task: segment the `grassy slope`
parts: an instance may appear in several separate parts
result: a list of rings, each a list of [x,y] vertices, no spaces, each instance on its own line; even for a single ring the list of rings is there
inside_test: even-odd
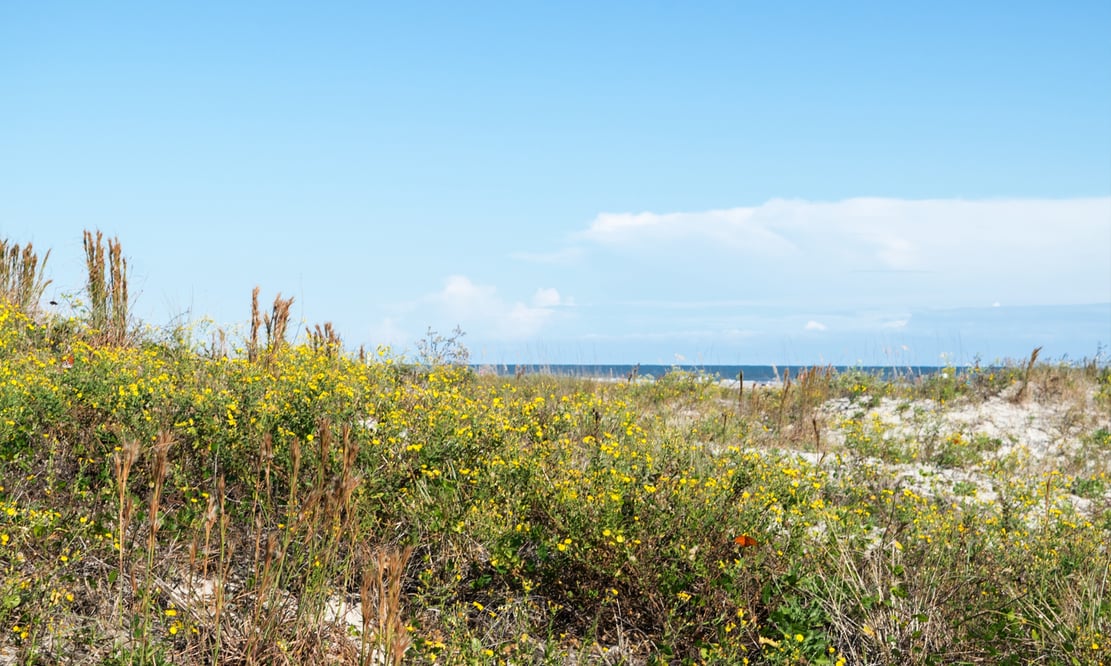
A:
[[[0,662],[177,663],[380,663],[501,663],[948,663],[1111,662],[1109,469],[1111,382],[1106,369],[1039,365],[887,384],[865,375],[811,372],[783,387],[738,392],[680,373],[646,385],[545,378],[492,379],[448,367],[420,370],[384,357],[365,363],[327,345],[281,346],[247,360],[208,354],[173,340],[120,347],[90,345],[75,322],[36,323],[0,305]],[[1071,443],[1056,457],[1034,461],[1016,444],[936,427],[900,432],[868,411],[885,397],[918,414],[922,405],[966,405],[1002,395],[1020,404],[1067,403]]]

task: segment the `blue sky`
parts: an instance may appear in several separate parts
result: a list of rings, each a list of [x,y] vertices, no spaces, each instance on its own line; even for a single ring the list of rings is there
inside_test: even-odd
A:
[[[135,313],[151,325],[208,317],[236,335],[248,320],[251,289],[293,296],[301,327],[332,320],[350,345],[387,343],[404,351],[431,326],[444,332],[460,324],[476,360],[542,363],[936,363],[942,353],[960,361],[1020,356],[1039,344],[1049,356],[1089,357],[1111,342],[1111,7],[1108,3],[563,3],[532,7],[521,3],[11,3],[0,7],[0,236],[50,249],[51,295],[77,292],[82,282],[81,230],[95,227],[120,238],[131,261]]]

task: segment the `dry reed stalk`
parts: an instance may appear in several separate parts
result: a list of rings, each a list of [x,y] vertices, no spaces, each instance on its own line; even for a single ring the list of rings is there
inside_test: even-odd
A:
[[[294,440],[292,453],[294,469],[287,508],[291,525],[264,535],[262,522],[256,522],[255,601],[246,625],[250,628],[242,651],[248,664],[266,658],[268,644],[291,632],[293,637],[288,639],[293,651],[318,651],[328,641],[322,631],[325,609],[323,601],[326,592],[319,578],[320,569],[331,570],[343,550],[344,540],[357,538],[351,522],[356,515],[350,509],[352,498],[360,480],[355,467],[359,449],[349,426],[342,429],[342,449],[338,449],[329,420],[323,419],[318,423],[312,440],[317,446],[307,462],[317,465],[315,472],[306,470],[311,476],[311,489],[300,498],[298,492],[303,456],[300,440]],[[298,551],[298,557],[308,556],[314,564],[309,570],[287,569],[285,551],[287,547]],[[255,470],[263,484],[271,453],[272,441],[264,441]],[[292,583],[299,591],[295,602],[283,591],[284,581]],[[333,458],[341,464],[334,470]],[[296,580],[287,580],[287,574]]]
[[[280,534],[275,532],[268,535],[261,571],[256,568],[257,578],[255,600],[249,625],[251,629],[247,634],[243,649],[246,663],[252,663],[265,638],[273,635],[276,628],[285,616],[284,606],[279,600],[280,591],[279,584],[284,562],[284,551]]]
[[[120,557],[119,562],[121,578],[127,571],[126,562],[127,554],[127,545],[126,536],[134,509],[134,503],[128,495],[128,480],[131,475],[131,468],[139,454],[139,444],[135,441],[130,439],[112,455],[112,465],[116,471],[116,487],[118,504],[117,523]]]
[[[122,254],[120,241],[116,238],[109,241],[109,264],[111,279],[111,331],[116,338],[116,342],[121,344],[125,341],[128,321],[128,303],[127,264]]]
[[[252,295],[251,318],[250,336],[248,343],[248,361],[255,362],[258,358],[258,335],[262,319],[258,301],[260,291],[260,287],[256,286],[253,290]]]
[[[152,469],[154,485],[149,502],[150,525],[148,539],[148,548],[150,552],[154,551],[157,532],[160,526],[158,515],[167,469],[169,450],[173,443],[171,435],[165,431],[160,431],[156,442],[152,449],[154,456],[154,461]]]
[[[126,536],[131,518],[134,510],[134,504],[127,491],[130,472],[138,455],[139,447],[137,442],[133,440],[128,440],[113,454],[113,464],[116,478],[118,507],[117,518],[118,573],[120,581],[130,574],[127,565],[127,545]],[[122,605],[122,587],[117,598],[117,613]],[[122,612],[119,619],[123,621]],[[132,585],[134,590],[134,579]]]
[[[260,445],[259,454],[259,466],[265,489],[265,495],[268,505],[273,503],[271,474],[274,457],[272,436],[267,432],[263,437]]]
[[[338,534],[343,532],[345,518],[350,518],[352,514],[349,510],[352,496],[361,479],[354,471],[359,448],[358,442],[351,439],[351,429],[348,425],[342,428],[342,447],[340,451],[342,458],[342,466],[338,476],[334,476],[329,483],[326,511],[332,522],[334,531]]]
[[[104,235],[98,229],[96,239],[92,237],[92,232],[87,229],[84,233],[84,263],[89,275],[89,280],[87,286],[89,293],[89,306],[92,311],[92,318],[94,322],[108,318],[104,314],[108,297],[108,289],[104,288]]]
[[[213,590],[214,606],[215,648],[214,663],[219,663],[219,655],[222,648],[225,633],[222,626],[225,601],[226,588],[230,579],[235,545],[228,540],[229,517],[226,510],[226,484],[224,475],[220,475],[217,481],[217,491],[220,533],[219,570]]]
[[[371,566],[364,570],[360,591],[362,607],[362,644],[360,648],[360,664],[390,664],[400,666],[411,642],[402,617],[401,598],[401,585],[406,566],[412,554],[413,546],[408,546],[401,550],[390,549],[373,553]],[[372,622],[374,626],[374,649],[370,649],[367,638],[370,634]]]
[[[335,330],[331,322],[325,322],[323,327],[319,324],[315,325],[314,330],[309,332],[309,344],[314,352],[325,355],[329,357],[336,357],[342,348],[342,340]]]
[[[742,411],[744,402],[744,374],[743,370],[739,370],[738,373],[738,399],[737,397],[738,412]]]
[[[17,244],[9,244],[5,239],[0,239],[0,298],[8,301],[26,314],[33,316],[38,311],[38,304],[43,292],[52,281],[44,279],[45,266],[50,254],[49,250],[43,257],[41,263],[30,242],[22,248]]]
[[[216,360],[223,358],[227,358],[228,354],[227,334],[223,327],[219,327],[212,333],[211,340],[211,359]]]
[[[144,579],[137,612],[141,619],[141,628],[139,636],[140,649],[139,662],[144,664],[149,646],[148,636],[151,614],[151,592],[154,585],[154,561],[157,542],[157,533],[160,525],[159,512],[167,467],[169,450],[172,443],[172,437],[164,429],[159,434],[152,448],[153,459],[151,467],[152,479],[152,487],[148,505],[148,514],[149,522]],[[133,594],[137,591],[133,573],[132,575]]]
[[[264,315],[263,322],[267,335],[267,350],[271,360],[277,351],[284,343],[290,316],[290,307],[294,301],[292,297],[288,299],[282,299],[280,292],[275,298],[271,313]]]
[[[201,573],[202,579],[207,580],[208,576],[209,559],[211,543],[212,532],[218,518],[218,512],[217,499],[215,495],[210,494],[208,498],[206,508],[204,520],[204,544],[201,552],[203,557]]]
[[[791,439],[795,441],[802,441],[806,436],[803,431],[802,424],[815,418],[815,410],[828,396],[829,388],[832,377],[832,367],[822,368],[815,366],[800,370],[794,381],[795,389],[789,407],[787,393],[791,385],[790,371],[785,372],[785,379],[784,394],[781,398],[784,404],[781,408],[781,420],[784,412],[788,411],[787,420],[791,423],[800,424],[798,428],[792,430]]]
[[[1023,376],[1022,382],[1019,389],[1013,398],[1013,402],[1020,403],[1024,400],[1025,396],[1030,380],[1030,376],[1042,348],[1040,345],[1033,350],[1025,366]]]
[[[329,465],[330,452],[332,443],[331,425],[329,420],[323,419],[317,424],[318,458],[316,487],[320,488],[324,486],[325,478],[325,474]]]
[[[785,410],[791,386],[790,368],[785,368],[783,376],[783,384],[780,396],[780,401],[778,410],[777,425],[777,431],[782,431],[784,426],[784,418]]]
[[[118,238],[109,240],[106,263],[103,233],[98,230],[95,235],[85,229],[83,243],[86,256],[87,280],[86,288],[90,299],[90,311],[91,325],[105,341],[111,344],[123,344],[127,341],[128,315],[127,263]]]
[[[103,327],[107,319],[107,291],[105,283],[104,267],[105,263],[102,232],[97,230],[95,238],[90,231],[85,230],[83,243],[86,256],[87,280],[87,290],[90,300],[90,313],[93,327],[99,329]]]
[[[291,444],[292,471],[290,481],[288,507],[291,509],[296,506],[298,491],[299,474],[302,457],[301,447],[299,438],[294,437]]]

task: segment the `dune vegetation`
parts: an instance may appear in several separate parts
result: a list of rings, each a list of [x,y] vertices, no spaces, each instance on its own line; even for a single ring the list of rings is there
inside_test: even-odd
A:
[[[459,337],[431,337],[412,360],[385,350],[348,350],[328,324],[291,335],[288,298],[262,308],[256,289],[242,335],[191,327],[142,328],[128,316],[127,271],[119,243],[86,233],[89,283],[67,312],[40,303],[46,282],[43,261],[28,247],[3,244],[0,292],[0,663],[225,664],[1088,664],[1111,663],[1111,374],[1105,362],[1049,363],[1037,359],[892,379],[819,367],[772,386],[729,385],[680,370],[653,380],[609,381],[536,375],[498,378],[459,362],[466,357]]]

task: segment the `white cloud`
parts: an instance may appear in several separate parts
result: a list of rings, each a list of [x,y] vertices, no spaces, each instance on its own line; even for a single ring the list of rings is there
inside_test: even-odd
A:
[[[540,288],[533,294],[532,303],[535,308],[544,308],[555,307],[565,305],[573,305],[573,300],[562,298],[559,292],[554,288]]]
[[[453,275],[446,278],[441,289],[412,301],[393,304],[388,307],[389,315],[370,327],[370,339],[373,344],[387,344],[397,349],[411,345],[430,328],[444,334],[459,325],[466,334],[468,343],[519,341],[533,339],[552,323],[568,316],[567,310],[574,305],[574,300],[549,287],[536,289],[529,302],[505,299],[495,286],[477,283],[463,275]]]
[[[668,213],[602,213],[575,238],[605,249],[664,263],[669,274],[706,283],[691,285],[704,298],[760,296],[771,302],[831,303],[848,307],[868,305],[959,307],[1000,300],[1016,305],[1082,304],[1111,301],[1111,197],[1070,199],[926,200],[859,198],[826,203],[797,200],[772,200],[758,206],[720,210]],[[619,262],[619,256],[599,261]],[[653,276],[644,277],[650,289]]]
[[[443,289],[429,299],[441,312],[474,336],[506,340],[518,340],[535,336],[556,315],[557,307],[571,305],[571,299],[565,299],[555,288],[540,288],[534,293],[531,304],[507,301],[500,296],[494,286],[476,284],[465,276],[455,275],[446,279]]]
[[[447,277],[443,288],[436,297],[451,313],[458,314],[484,313],[492,307],[497,307],[496,289],[491,286],[484,286],[473,283],[469,278],[459,275]]]
[[[758,209],[746,208],[687,213],[658,214],[654,213],[603,213],[598,215],[589,228],[577,236],[605,245],[617,246],[688,240],[700,238],[732,248],[760,247],[764,252],[785,255],[795,249],[793,243],[774,228],[753,219]]]
[[[901,329],[905,328],[909,323],[909,319],[900,319],[886,322],[882,324],[882,328]]]
[[[810,320],[805,324],[804,329],[810,331],[823,331],[827,330],[827,326],[817,321],[813,320]]]

